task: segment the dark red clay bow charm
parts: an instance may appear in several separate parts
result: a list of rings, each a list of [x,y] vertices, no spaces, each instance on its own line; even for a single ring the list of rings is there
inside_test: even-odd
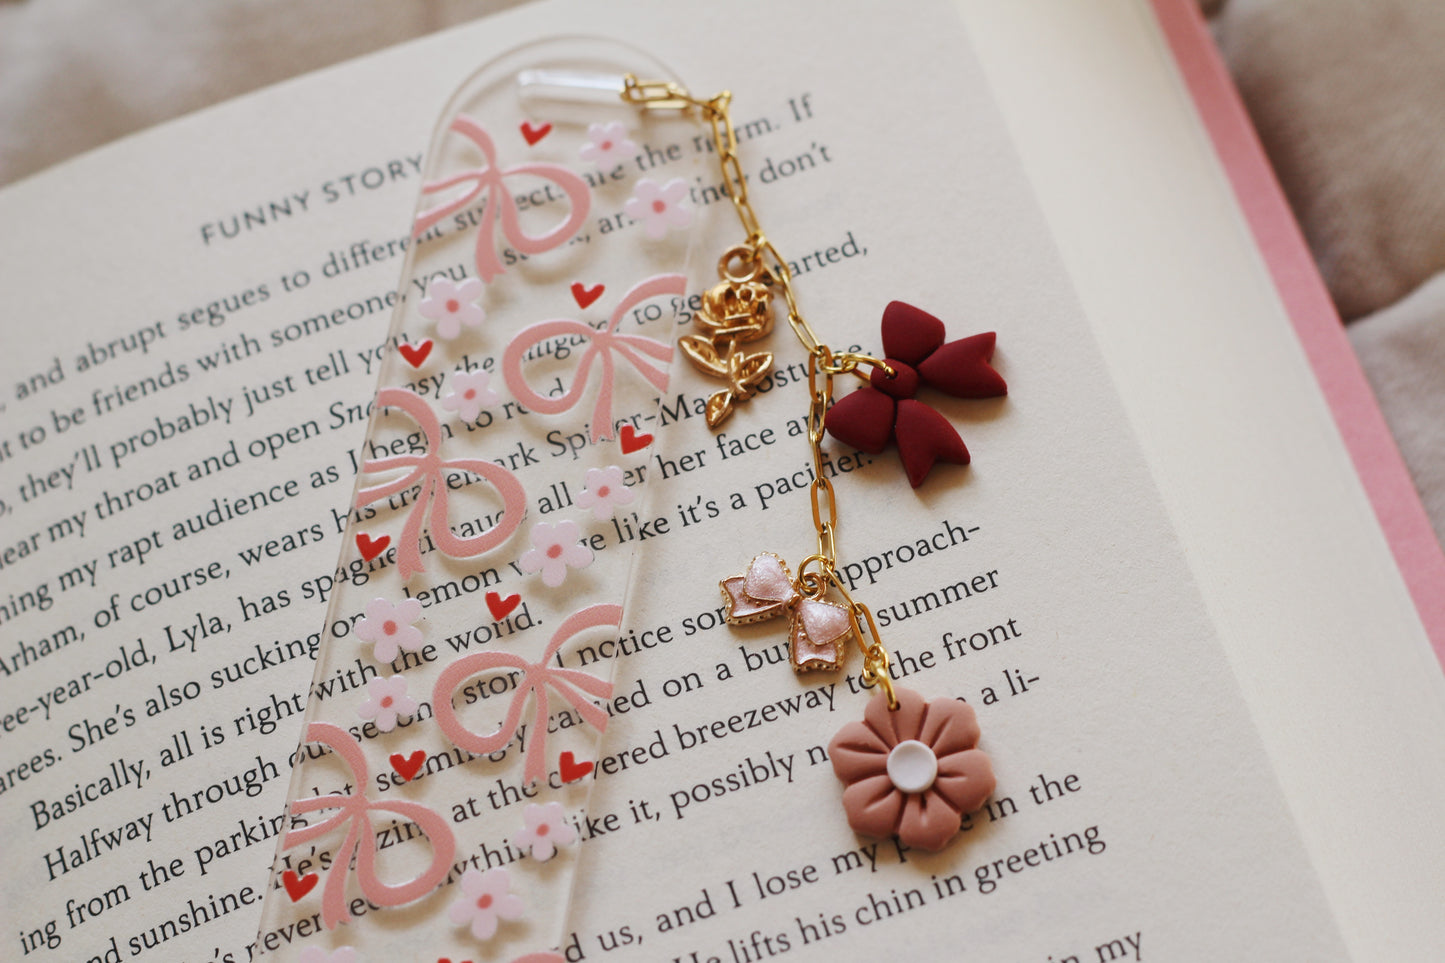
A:
[[[959,398],[979,399],[1006,395],[1007,385],[990,364],[996,342],[993,331],[945,343],[945,326],[938,318],[904,302],[892,301],[884,310],[881,327],[886,364],[896,372],[891,378],[880,368],[873,369],[869,387],[861,388],[835,404],[825,417],[825,429],[841,442],[873,454],[881,453],[890,440],[896,443],[911,486],[918,488],[938,460],[966,466],[971,457],[959,434],[941,414],[914,396],[922,383]]]

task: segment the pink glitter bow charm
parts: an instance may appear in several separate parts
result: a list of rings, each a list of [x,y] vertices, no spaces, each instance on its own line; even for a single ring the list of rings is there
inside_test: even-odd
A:
[[[599,330],[579,321],[567,319],[547,320],[528,326],[516,334],[505,349],[502,366],[507,384],[514,397],[526,407],[542,413],[555,414],[568,410],[578,403],[587,385],[593,363],[600,361],[601,372],[599,388],[590,424],[590,439],[594,442],[615,437],[612,415],[612,399],[615,377],[614,352],[630,363],[645,380],[660,392],[667,388],[669,374],[647,359],[669,362],[674,354],[671,346],[645,336],[619,333],[618,329],[628,313],[648,299],[665,295],[682,296],[686,289],[685,278],[677,273],[646,278],[632,287],[614,310],[606,326]],[[538,344],[566,335],[578,335],[589,341],[581,356],[573,384],[557,397],[546,397],[533,390],[523,375],[522,362],[528,351]]]
[[[503,169],[497,165],[493,139],[480,124],[468,117],[458,115],[449,127],[477,145],[485,160],[485,166],[425,184],[422,189],[423,194],[431,194],[463,184],[471,185],[460,197],[419,214],[414,221],[413,237],[418,237],[446,217],[466,208],[486,192],[475,248],[475,261],[478,277],[488,282],[505,270],[497,253],[494,233],[496,221],[500,219],[505,239],[523,254],[536,255],[563,245],[572,238],[585,220],[590,207],[590,192],[585,180],[565,167],[549,163],[526,163]],[[538,236],[528,235],[521,226],[516,202],[504,179],[517,174],[534,176],[555,184],[567,197],[570,207],[567,218],[553,229]]]
[[[455,746],[477,755],[485,755],[504,748],[516,735],[528,697],[533,697],[534,707],[525,754],[524,783],[529,785],[545,777],[547,736],[549,725],[549,688],[555,691],[581,718],[600,732],[606,730],[608,714],[586,697],[609,698],[613,689],[612,684],[580,670],[555,667],[552,663],[560,648],[573,636],[592,627],[621,625],[622,606],[601,602],[568,615],[556,631],[539,661],[533,664],[512,653],[496,651],[470,654],[453,661],[440,675],[432,692],[436,722]],[[480,735],[467,728],[458,717],[452,700],[456,692],[470,677],[491,669],[516,669],[522,672],[501,728],[488,735]]]
[[[282,847],[288,849],[311,841],[346,823],[347,828],[343,843],[334,850],[323,891],[323,923],[329,930],[351,919],[346,890],[347,879],[354,860],[358,883],[365,898],[378,906],[395,907],[424,896],[447,877],[455,851],[455,839],[446,819],[424,805],[403,800],[369,801],[364,792],[370,783],[368,769],[361,747],[344,729],[330,723],[314,722],[308,726],[305,741],[325,744],[343,761],[351,772],[350,785],[356,787],[350,794],[338,793],[295,800],[289,809],[292,816],[332,808],[340,811],[318,823],[287,832]],[[401,885],[384,884],[376,875],[376,831],[370,815],[376,812],[390,813],[418,826],[433,850],[432,860],[421,874]]]
[[[363,473],[385,472],[399,468],[412,469],[402,478],[358,491],[356,505],[358,509],[398,494],[419,483],[421,489],[413,498],[397,551],[399,570],[403,580],[425,569],[420,552],[423,529],[430,515],[429,535],[437,550],[452,558],[475,557],[501,544],[520,527],[527,502],[521,484],[508,469],[490,462],[468,458],[443,461],[438,453],[443,435],[437,418],[423,398],[406,388],[384,388],[377,395],[377,405],[401,408],[420,426],[427,442],[426,452],[365,461],[361,467]],[[470,472],[491,482],[503,500],[503,510],[497,524],[475,536],[463,538],[454,534],[448,520],[448,489],[445,472]]]
[[[790,659],[796,671],[817,669],[832,670],[840,666],[844,641],[853,626],[847,608],[801,595],[783,559],[773,553],[761,553],[752,560],[746,573],[722,580],[719,585],[727,606],[725,618],[731,624],[746,624],[766,620],[790,611],[789,642]]]

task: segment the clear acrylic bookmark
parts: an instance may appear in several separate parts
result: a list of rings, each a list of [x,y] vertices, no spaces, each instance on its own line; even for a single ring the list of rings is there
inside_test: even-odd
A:
[[[287,820],[263,909],[257,953],[311,963],[399,960],[558,960],[600,735],[615,705],[610,645],[624,623],[633,550],[613,522],[646,510],[649,453],[687,295],[684,280],[695,214],[686,197],[696,159],[651,169],[646,149],[692,136],[694,121],[678,113],[641,112],[621,100],[623,75],[673,76],[650,56],[610,40],[566,37],[521,47],[482,67],[449,102],[435,131],[388,340],[378,348],[380,372],[320,653],[290,787]]]

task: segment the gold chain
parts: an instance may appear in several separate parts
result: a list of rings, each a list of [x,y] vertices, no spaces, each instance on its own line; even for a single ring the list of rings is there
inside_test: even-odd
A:
[[[836,569],[837,508],[834,488],[825,470],[823,451],[824,419],[832,401],[834,375],[852,372],[866,379],[857,369],[861,364],[878,368],[891,378],[895,372],[882,360],[862,353],[834,352],[814,331],[800,311],[793,288],[791,270],[763,230],[750,201],[748,189],[737,152],[737,136],[730,112],[731,91],[723,91],[706,100],[698,99],[678,84],[661,81],[640,81],[630,73],[624,77],[623,101],[638,107],[657,110],[698,108],[709,123],[727,194],[746,234],[746,241],[725,254],[722,267],[727,276],[755,278],[780,290],[786,303],[788,324],[808,356],[810,402],[806,427],[814,465],[810,496],[818,550],[799,565],[798,585],[801,593],[819,599],[831,584],[846,600],[853,635],[865,664],[860,677],[865,686],[879,685],[887,697],[890,709],[899,707],[889,672],[890,658],[870,609],[852,597]],[[734,272],[729,265],[739,260],[747,270]]]

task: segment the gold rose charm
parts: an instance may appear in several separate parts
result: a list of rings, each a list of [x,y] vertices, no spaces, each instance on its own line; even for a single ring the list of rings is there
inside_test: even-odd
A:
[[[731,414],[734,403],[748,400],[771,369],[773,358],[771,352],[751,352],[739,349],[739,345],[757,341],[770,333],[773,325],[768,273],[751,249],[741,246],[730,249],[719,261],[718,272],[722,281],[703,294],[701,308],[693,320],[703,334],[684,336],[678,340],[683,352],[702,373],[728,381],[728,386],[709,397],[706,406],[706,419],[709,427],[716,428]],[[740,262],[745,270],[733,271],[733,262]]]

